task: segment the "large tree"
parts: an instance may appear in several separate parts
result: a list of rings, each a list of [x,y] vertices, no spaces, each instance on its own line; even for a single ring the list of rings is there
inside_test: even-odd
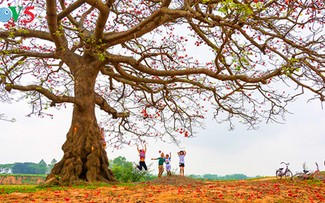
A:
[[[63,146],[64,156],[55,166],[47,178],[49,182],[56,181],[60,184],[72,184],[81,180],[92,182],[97,181],[110,181],[114,179],[108,167],[108,159],[101,141],[100,128],[104,126],[110,144],[118,148],[121,144],[133,145],[136,140],[143,140],[147,137],[155,137],[177,141],[179,135],[187,137],[193,135],[195,127],[202,124],[208,107],[218,122],[227,121],[231,129],[235,118],[253,128],[261,121],[279,121],[286,111],[287,104],[306,91],[313,93],[310,98],[324,101],[325,43],[324,33],[325,11],[323,0],[136,0],[79,0],[75,1],[61,0],[22,1],[21,7],[16,7],[12,1],[10,9],[12,18],[1,27],[0,35],[1,51],[0,71],[1,81],[1,99],[6,102],[16,97],[27,100],[32,106],[31,114],[43,116],[50,107],[57,108],[66,103],[73,103],[73,115],[70,129],[67,134],[67,139]],[[96,117],[96,107],[104,113],[102,122],[98,124]],[[5,16],[0,19],[6,21]]]

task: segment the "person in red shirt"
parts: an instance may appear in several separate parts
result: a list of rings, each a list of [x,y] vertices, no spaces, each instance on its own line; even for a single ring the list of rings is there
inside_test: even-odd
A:
[[[143,167],[146,171],[147,170],[147,166],[145,162],[145,156],[147,149],[146,145],[144,145],[144,149],[139,149],[138,145],[137,144],[137,148],[140,158],[139,165],[137,165],[137,168],[140,170],[142,170]]]

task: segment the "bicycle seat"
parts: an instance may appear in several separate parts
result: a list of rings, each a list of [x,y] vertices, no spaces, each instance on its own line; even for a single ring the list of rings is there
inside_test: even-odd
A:
[[[309,170],[303,170],[303,171],[305,174],[309,172]]]

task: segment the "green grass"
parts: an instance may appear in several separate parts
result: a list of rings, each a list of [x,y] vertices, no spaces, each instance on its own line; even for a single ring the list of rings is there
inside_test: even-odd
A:
[[[82,184],[70,186],[55,186],[35,185],[0,185],[0,194],[8,194],[16,192],[21,193],[28,193],[40,191],[45,190],[67,190],[71,188],[82,189],[87,189],[94,190],[100,187],[110,187],[115,186],[132,187],[136,185],[132,183],[118,183],[114,184],[102,183],[95,183],[91,184],[87,183],[86,184]]]
[[[36,185],[0,185],[0,194],[8,194],[16,192],[22,193],[35,192],[40,190],[40,187]]]
[[[95,189],[99,187],[100,186],[70,186],[72,187],[64,186],[52,186],[34,185],[0,185],[0,194],[8,194],[16,192],[21,193],[28,193],[40,191],[45,190],[50,190],[54,191],[61,190],[67,190],[70,188],[78,188],[83,189],[81,188],[91,189]]]

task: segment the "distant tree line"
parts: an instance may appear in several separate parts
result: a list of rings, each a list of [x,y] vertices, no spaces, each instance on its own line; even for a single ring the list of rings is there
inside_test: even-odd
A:
[[[13,164],[0,164],[0,173],[11,174],[45,174],[49,173],[52,169],[54,165],[57,161],[54,159],[52,160],[50,164],[48,164],[42,159],[39,163],[27,162],[17,162]]]
[[[193,175],[189,175],[189,177],[197,179],[208,180],[241,180],[248,179],[249,177],[243,174],[233,174],[231,175],[219,176],[215,174],[209,174],[199,175],[195,175],[191,174]]]
[[[140,182],[144,181],[151,180],[158,176],[152,175],[150,170],[146,171],[144,170],[140,171],[135,167],[136,163],[131,162],[127,161],[125,157],[120,156],[109,161],[109,168],[111,168],[114,174],[116,180],[120,182]],[[49,165],[42,159],[39,163],[25,162],[22,163],[18,162],[13,164],[0,164],[0,173],[21,174],[48,174],[52,169],[54,165],[57,162],[54,158]],[[215,174],[193,175],[194,174],[187,176],[194,179],[211,180],[242,180],[250,178],[243,174],[236,174],[221,176]]]

